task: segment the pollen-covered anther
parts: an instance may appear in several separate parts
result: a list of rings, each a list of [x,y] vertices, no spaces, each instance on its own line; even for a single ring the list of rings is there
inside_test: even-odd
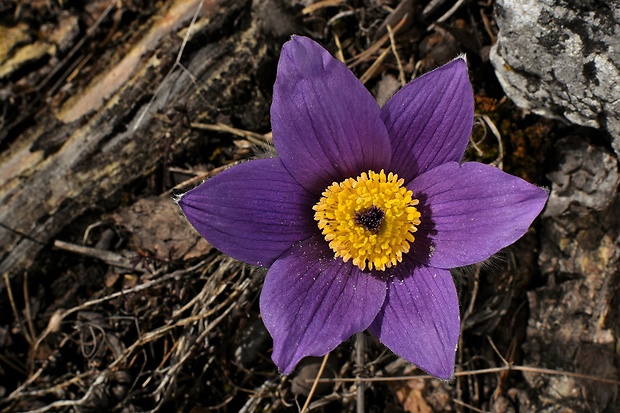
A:
[[[408,252],[414,239],[413,233],[417,230],[416,225],[420,225],[420,214],[415,207],[419,201],[412,198],[412,192],[403,186],[404,181],[392,173],[387,174],[382,170],[378,173],[372,171],[331,185],[323,192],[320,200],[313,208],[318,226],[336,257],[340,257],[346,262],[350,260],[361,269],[374,269],[382,271],[402,261],[402,255]]]

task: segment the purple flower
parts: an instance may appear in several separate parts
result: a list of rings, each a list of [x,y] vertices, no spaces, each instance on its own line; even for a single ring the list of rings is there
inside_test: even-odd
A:
[[[464,59],[455,60],[405,85],[381,110],[369,92],[348,69],[314,41],[304,37],[293,37],[282,49],[275,85],[271,116],[274,145],[280,157],[250,161],[228,169],[182,196],[179,203],[188,220],[213,246],[239,260],[269,268],[260,300],[263,321],[273,338],[273,361],[287,375],[304,356],[322,356],[356,333],[369,329],[393,352],[435,376],[446,380],[452,377],[460,324],[457,294],[449,269],[482,261],[522,237],[547,200],[546,191],[491,166],[473,162],[460,163],[468,143],[474,116],[473,95]]]

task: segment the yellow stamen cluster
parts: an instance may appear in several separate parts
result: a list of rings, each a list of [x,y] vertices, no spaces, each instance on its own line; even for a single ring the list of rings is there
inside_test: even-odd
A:
[[[414,240],[413,232],[417,230],[416,225],[420,224],[420,214],[414,206],[418,204],[418,200],[412,198],[412,192],[403,187],[404,180],[392,173],[387,174],[382,170],[378,173],[371,171],[362,174],[355,179],[351,178],[339,183],[335,182],[322,193],[322,197],[314,207],[316,221],[331,249],[346,262],[352,259],[354,264],[361,269],[374,269],[382,271],[402,261],[402,254],[410,251],[410,245]]]

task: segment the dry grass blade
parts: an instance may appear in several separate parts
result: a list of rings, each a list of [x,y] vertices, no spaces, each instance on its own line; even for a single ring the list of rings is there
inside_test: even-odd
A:
[[[390,48],[386,48],[379,56],[370,66],[360,77],[360,81],[365,84],[379,73],[381,69],[381,65],[390,52]]]
[[[476,408],[476,407],[457,399],[455,399],[453,400],[455,404],[465,407],[470,410],[479,413],[492,413],[487,411]]]
[[[399,70],[399,79],[403,88],[406,84],[406,81],[403,66],[396,48],[396,42],[394,37],[394,33],[390,25],[387,25],[386,28],[388,32],[390,40],[391,49],[394,56],[397,62]]]
[[[489,129],[496,139],[498,146],[498,153],[496,159],[490,163],[502,170],[503,168],[504,149],[500,132],[495,124],[488,115],[484,114],[482,115],[476,115],[475,125],[479,125],[483,128],[482,137],[478,141],[474,141],[470,136],[470,143],[476,151],[479,156],[482,156],[486,153],[478,146],[487,138]]]
[[[136,131],[150,110],[152,105],[159,94],[159,93],[166,82],[180,65],[181,59],[188,41],[191,36],[193,28],[204,5],[205,0],[200,0],[196,7],[190,23],[176,58],[175,63],[170,69],[162,81],[158,86],[155,92],[148,103],[146,107],[138,118],[133,128]]]
[[[381,49],[385,43],[389,40],[389,34],[387,33],[375,42],[367,49],[350,59],[346,62],[348,67],[352,68],[365,61]],[[405,24],[407,20],[406,16],[400,20],[398,24],[392,28],[393,33],[397,33]]]
[[[41,82],[37,87],[42,88],[63,68],[74,56],[82,47],[87,40],[92,37],[99,27],[117,4],[117,0],[110,0],[107,7],[103,10],[92,25],[88,29],[85,34],[62,60],[54,66],[50,72]],[[57,89],[68,76],[72,72],[77,68],[74,67],[69,67],[48,93],[50,96],[54,94]]]
[[[10,284],[10,280],[7,273],[4,273],[3,276],[4,282],[7,290],[7,294],[9,298],[9,300],[15,319],[20,326],[20,328],[23,333],[24,338],[31,344],[33,343],[33,338],[28,334],[28,330],[25,326],[20,316],[15,302]]]
[[[304,16],[312,13],[323,8],[337,6],[345,3],[345,0],[322,0],[303,8],[301,12]]]
[[[326,365],[328,360],[329,353],[324,356],[324,357],[316,377],[313,382],[313,384],[307,397],[306,401],[301,409],[301,413],[305,413],[315,392]]]
[[[59,240],[54,240],[54,247],[62,250],[71,252],[98,259],[112,266],[128,270],[143,272],[147,272],[147,270],[143,268],[139,268],[128,259],[120,254],[110,251],[89,247],[79,245]]]
[[[506,365],[506,366],[475,370],[458,372],[454,373],[454,377],[461,377],[474,375],[493,374],[508,371],[518,371],[550,375],[564,376],[571,377],[603,383],[612,384],[620,386],[620,380],[610,379],[589,375],[567,371],[542,368],[528,366],[512,365]],[[409,376],[377,377],[360,379],[358,378],[342,378],[318,379],[322,383],[350,383],[362,380],[366,382],[387,382],[396,381],[419,380],[426,380],[437,379],[433,376],[427,375],[413,375]]]
[[[268,146],[270,139],[270,135],[263,135],[253,132],[244,130],[226,125],[221,123],[211,124],[197,123],[195,122],[190,124],[191,127],[195,129],[228,133],[237,136],[244,138],[257,145],[264,146]]]

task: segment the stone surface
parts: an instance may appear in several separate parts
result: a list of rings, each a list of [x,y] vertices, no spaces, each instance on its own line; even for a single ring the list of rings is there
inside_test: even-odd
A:
[[[619,181],[618,168],[618,161],[613,155],[599,147],[591,144],[578,136],[571,136],[559,140],[556,144],[556,157],[554,164],[559,166],[556,170],[550,172],[547,176],[552,183],[552,188],[544,214],[546,216],[557,216],[568,210],[571,204],[576,204],[599,211],[607,209],[614,201]]]
[[[604,379],[619,379],[619,368],[615,360],[620,329],[618,302],[620,298],[620,254],[617,249],[620,242],[620,198],[617,191],[618,181],[618,163],[612,154],[593,144],[585,136],[562,138],[556,144],[558,166],[548,176],[552,182],[550,199],[543,216],[541,249],[539,260],[542,275],[541,286],[529,292],[527,297],[530,311],[525,348],[525,365],[563,371],[568,371]],[[537,399],[531,411],[568,412],[617,412],[620,407],[617,386],[587,378],[542,374],[533,371],[524,374],[529,385],[536,390]]]
[[[490,57],[499,80],[506,94],[519,106],[546,117],[559,118],[580,125],[602,129],[611,135],[612,144],[618,157],[620,154],[620,3],[595,0],[497,0],[495,4],[497,24],[500,29],[497,42],[491,50]]]

